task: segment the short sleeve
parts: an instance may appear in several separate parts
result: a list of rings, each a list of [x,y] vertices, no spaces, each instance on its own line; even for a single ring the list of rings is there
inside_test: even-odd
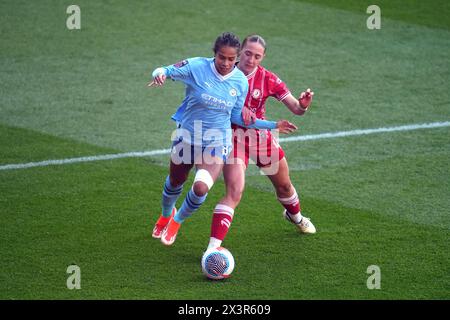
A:
[[[268,81],[269,95],[272,96],[278,100],[281,101],[287,97],[290,93],[290,91],[286,84],[276,75],[272,73],[270,76]]]

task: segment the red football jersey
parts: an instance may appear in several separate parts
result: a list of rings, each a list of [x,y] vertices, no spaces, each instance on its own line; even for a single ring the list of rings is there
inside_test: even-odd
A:
[[[280,101],[287,97],[290,92],[285,83],[273,73],[261,66],[258,66],[255,71],[247,75],[249,86],[249,90],[246,98],[244,107],[250,108],[256,115],[257,119],[265,119],[265,114],[266,110],[265,103],[268,97],[272,96],[273,97]]]
[[[247,129],[239,130],[239,126],[232,124],[234,130],[233,147],[233,152],[229,159],[241,158],[247,166],[250,157],[255,160],[258,166],[262,167],[268,164],[264,163],[260,159],[270,159],[269,163],[273,163],[278,161],[284,157],[284,152],[270,132],[270,130]],[[249,87],[245,102],[244,107],[253,111],[258,119],[265,119],[266,106],[265,105],[267,98],[271,96],[282,102],[290,93],[285,83],[273,73],[259,65],[254,71],[247,76]]]

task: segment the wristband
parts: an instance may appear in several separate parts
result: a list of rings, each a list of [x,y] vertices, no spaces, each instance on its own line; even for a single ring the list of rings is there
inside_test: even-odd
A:
[[[165,69],[161,67],[160,67],[156,69],[155,69],[152,74],[152,78],[158,77],[157,76],[162,74],[165,75]]]

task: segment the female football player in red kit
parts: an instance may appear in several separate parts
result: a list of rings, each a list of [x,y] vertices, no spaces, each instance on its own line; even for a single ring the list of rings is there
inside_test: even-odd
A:
[[[270,179],[275,189],[279,201],[284,208],[283,214],[286,219],[295,225],[301,233],[314,234],[316,230],[310,219],[302,216],[298,194],[290,179],[288,165],[283,151],[269,130],[259,130],[245,129],[238,126],[233,126],[234,131],[233,140],[233,151],[225,165],[223,171],[226,188],[226,194],[215,207],[212,220],[210,241],[207,248],[220,246],[227,233],[233,218],[234,210],[239,203],[244,189],[245,181],[245,173],[250,157],[257,165]],[[263,38],[257,35],[250,35],[243,40],[238,67],[248,77],[249,89],[243,109],[244,120],[249,121],[249,118],[265,119],[265,103],[267,98],[271,96],[282,102],[291,112],[297,115],[303,115],[309,107],[312,101],[313,92],[308,89],[300,94],[298,99],[293,96],[284,82],[271,72],[260,65],[265,55],[266,44]]]

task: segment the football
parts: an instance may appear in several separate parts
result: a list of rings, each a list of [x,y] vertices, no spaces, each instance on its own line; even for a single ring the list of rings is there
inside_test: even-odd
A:
[[[202,271],[208,279],[219,280],[224,279],[229,277],[234,269],[235,263],[233,256],[229,250],[223,247],[209,248],[203,255],[201,262]]]

